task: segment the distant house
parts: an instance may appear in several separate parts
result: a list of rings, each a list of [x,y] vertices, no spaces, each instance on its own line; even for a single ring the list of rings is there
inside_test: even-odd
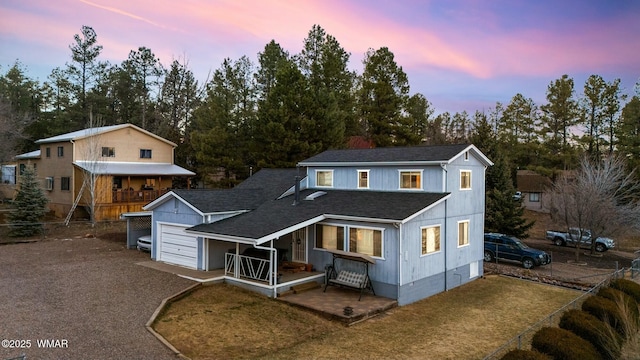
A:
[[[171,189],[174,178],[195,176],[194,173],[174,164],[174,151],[176,144],[131,124],[122,124],[81,130],[35,141],[41,149],[32,152],[16,156],[18,185],[20,175],[27,164],[35,166],[37,175],[49,200],[48,207],[59,217],[67,217],[75,201],[79,200],[75,211],[77,215],[86,215],[85,207],[88,201],[88,186],[84,186],[85,175],[94,173],[96,180],[96,192],[97,200],[96,220],[118,219],[121,213],[140,211],[143,205],[159,197]]]
[[[516,190],[522,192],[523,206],[527,209],[542,212],[548,212],[550,199],[549,198],[548,193],[551,188],[552,182],[550,178],[530,170],[518,170],[516,175],[517,177],[517,185]]]
[[[399,305],[407,304],[472,281],[482,275],[485,192],[485,170],[493,164],[473,145],[432,146],[339,150],[329,150],[300,162],[298,169],[263,169],[235,188],[227,190],[173,190],[145,206],[152,214],[152,259],[200,270],[224,269],[224,281],[274,296],[290,289],[292,285],[312,281],[325,283],[325,269],[336,255],[366,261],[371,285],[376,294],[398,300]],[[281,278],[284,268],[292,265],[301,271],[293,278]],[[346,262],[343,267],[363,273],[362,263]]]

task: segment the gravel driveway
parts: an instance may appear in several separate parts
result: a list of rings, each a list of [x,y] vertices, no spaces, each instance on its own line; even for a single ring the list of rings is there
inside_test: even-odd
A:
[[[0,246],[0,340],[23,340],[20,344],[13,342],[10,346],[22,345],[30,348],[8,348],[5,341],[0,348],[0,360],[24,354],[30,359],[173,359],[177,358],[165,346],[146,330],[145,325],[162,300],[190,286],[194,282],[169,274],[135,264],[149,258],[149,254],[126,249],[124,243],[94,238],[74,238],[59,240],[45,240],[33,243]],[[53,344],[62,348],[44,348],[38,346],[38,340],[44,339],[59,340]]]

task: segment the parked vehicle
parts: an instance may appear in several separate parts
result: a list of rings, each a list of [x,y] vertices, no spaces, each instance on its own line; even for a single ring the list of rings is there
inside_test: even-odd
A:
[[[535,266],[545,265],[551,263],[551,258],[546,252],[536,249],[531,248],[515,237],[497,233],[484,233],[484,262],[492,262],[496,259],[504,261],[521,263],[524,268],[529,269]]]
[[[144,251],[151,252],[151,245],[152,247],[151,240],[151,235],[145,235],[140,237],[139,237],[137,241],[137,249],[141,251]]]
[[[580,247],[587,248],[591,248],[592,241],[591,236],[591,232],[588,230],[582,230],[582,236],[580,236],[580,232],[578,228],[570,228],[569,232],[552,230],[546,231],[546,238],[552,241],[556,246],[563,246],[570,245],[575,246],[576,239],[580,238]],[[595,250],[599,252],[603,252],[615,247],[615,241],[612,239],[604,237],[598,237],[595,241]]]
[[[513,200],[514,200],[518,201],[522,199],[522,192],[520,191],[516,191],[514,195],[513,196]]]

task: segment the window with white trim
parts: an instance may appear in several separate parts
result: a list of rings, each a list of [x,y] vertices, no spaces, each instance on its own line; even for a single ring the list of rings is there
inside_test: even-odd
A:
[[[469,245],[469,220],[464,220],[466,221],[459,221],[458,224],[458,246],[464,246]]]
[[[369,170],[358,170],[358,185],[357,187],[361,189],[368,189],[369,187]]]
[[[529,201],[532,202],[540,202],[540,193],[536,192],[531,192],[533,193],[529,193]]]
[[[316,170],[316,186],[321,187],[333,187],[333,170]]]
[[[335,250],[344,250],[344,227],[340,226],[329,225],[323,224],[317,224],[316,227],[316,248],[319,248]]]
[[[152,150],[150,149],[140,149],[140,158],[146,158],[151,159],[152,157]]]
[[[59,157],[63,157],[64,155],[64,147],[62,146],[58,146],[57,149],[57,156]]]
[[[349,227],[349,247],[348,251],[351,252],[363,254],[376,257],[382,257],[382,231],[380,230],[363,228],[359,228]]]
[[[471,171],[469,170],[460,170],[460,190],[470,190],[471,188]]]
[[[400,171],[400,189],[422,189],[422,184],[421,180],[422,176],[422,170],[408,170],[406,171]]]
[[[423,227],[421,228],[422,238],[422,245],[421,254],[424,255],[440,251],[440,224],[435,226]]]
[[[52,177],[46,177],[45,182],[45,186],[46,190],[50,190],[49,191],[53,190],[54,182],[54,178]]]

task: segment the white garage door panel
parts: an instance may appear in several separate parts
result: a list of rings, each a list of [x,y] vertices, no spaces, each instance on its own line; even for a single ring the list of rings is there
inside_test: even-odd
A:
[[[160,228],[160,255],[159,260],[165,262],[196,269],[197,267],[197,241],[196,237],[187,235],[184,231],[185,227],[163,224]]]

